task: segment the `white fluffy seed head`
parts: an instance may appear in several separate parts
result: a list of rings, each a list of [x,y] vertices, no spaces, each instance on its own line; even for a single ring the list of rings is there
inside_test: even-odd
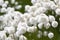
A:
[[[36,0],[31,0],[31,3],[34,4],[38,1]]]
[[[7,37],[6,40],[15,40],[10,37]]]
[[[31,33],[35,32],[37,28],[35,27],[28,27],[27,30],[27,32],[31,32]]]
[[[15,13],[14,9],[15,11],[14,7],[7,7],[7,12],[13,12],[14,11]]]
[[[37,37],[40,38],[41,38],[42,35],[41,34],[37,34]]]
[[[59,1],[60,0],[55,0],[53,1],[57,4]]]
[[[3,19],[3,16],[0,16],[0,21],[3,21],[4,17]]]
[[[11,2],[11,4],[15,4],[15,0],[10,0]]]
[[[38,34],[43,35],[43,32],[39,30],[38,33]]]
[[[4,0],[0,0],[0,6],[2,6],[4,2]]]
[[[56,14],[56,15],[60,15],[60,8],[58,8],[55,10]]]
[[[47,9],[44,7],[40,7],[36,10],[39,10],[40,13],[42,13],[46,12]]]
[[[43,37],[42,36],[42,31],[39,30],[37,36],[39,38]]]
[[[38,26],[39,29],[42,29],[43,25],[43,23],[39,23]]]
[[[26,33],[27,30],[26,27],[19,27],[21,28],[17,31],[21,32],[19,33],[22,34]]]
[[[4,13],[8,10],[4,7],[2,8],[1,9],[1,13]]]
[[[50,9],[51,4],[49,3],[51,2],[42,2],[42,6],[48,8],[46,9]]]
[[[38,20],[39,23],[43,23],[44,24],[48,22],[49,22],[48,16],[44,15],[46,16],[42,15],[40,15],[39,19]]]
[[[27,32],[32,32],[32,30],[33,32],[32,27],[28,27],[27,30]]]
[[[28,11],[30,7],[30,5],[25,5],[25,11]]]
[[[37,19],[36,21],[35,17],[31,17],[29,20],[29,23],[32,24],[36,24],[37,23]]]
[[[24,36],[22,34],[19,38],[19,40],[26,40],[28,39]]]
[[[52,1],[47,2],[50,4],[48,4],[49,6],[48,10],[50,7],[50,9],[55,10],[56,8],[56,6],[54,2]]]
[[[18,5],[14,8],[17,9],[23,8],[22,7],[22,5]]]
[[[59,3],[55,3],[59,6],[60,6],[60,0],[57,2]]]
[[[35,6],[30,6],[29,10],[27,11],[30,12],[36,12],[34,11],[38,8]]]
[[[15,5],[18,5],[18,2],[16,0]]]
[[[46,36],[48,36],[48,32],[46,31],[44,31],[43,35]]]
[[[32,16],[28,14],[30,13],[24,13],[23,17],[27,19],[27,20]]]
[[[55,21],[55,17],[51,15],[50,14],[49,19],[50,22]]]
[[[6,36],[5,32],[4,31],[0,31],[0,40],[3,39],[1,40],[5,40]]]
[[[37,16],[41,14],[39,10],[36,10],[34,13],[35,16]]]
[[[58,27],[58,22],[57,21],[53,21],[52,24],[53,29],[54,28]]]
[[[28,27],[26,23],[19,23],[17,29],[18,32],[19,30],[20,34],[22,34],[26,33],[27,29],[27,27]]]
[[[6,8],[7,6],[7,4],[5,3],[1,6]]]
[[[11,26],[12,27],[5,27],[4,29],[7,33],[12,34],[15,32],[15,28]]]
[[[51,4],[51,9],[54,10],[56,10],[58,6],[54,4],[52,6]]]
[[[6,2],[4,3],[8,5],[10,3],[8,1],[4,1]]]
[[[14,35],[17,37],[21,36],[20,35],[20,31],[16,31],[16,33]]]
[[[51,31],[49,34],[48,32],[48,36],[50,39],[54,37],[54,35]]]
[[[18,25],[17,30],[21,29],[20,28],[20,27],[27,28],[28,26],[26,23],[22,22],[21,21]]]
[[[51,25],[49,24],[51,23],[48,23],[44,24],[44,27],[47,29],[49,29]]]
[[[36,6],[37,6],[37,8],[41,7],[41,4],[40,3],[37,3],[33,5]]]

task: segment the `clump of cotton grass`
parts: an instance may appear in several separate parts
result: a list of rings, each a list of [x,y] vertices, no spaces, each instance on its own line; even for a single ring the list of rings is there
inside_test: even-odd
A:
[[[7,6],[9,4],[9,1],[4,1],[4,0],[2,0],[0,1],[0,5],[2,8],[0,10],[0,12],[5,14],[0,16],[0,22],[1,22],[0,29],[1,31],[0,31],[0,36],[1,38],[0,38],[1,40],[18,40],[19,39],[19,40],[30,40],[28,38],[23,35],[28,32],[28,33],[34,33],[34,32],[38,31],[37,35],[36,35],[38,38],[41,38],[43,36],[47,37],[48,36],[48,38],[52,39],[54,37],[54,33],[50,31],[45,31],[48,30],[49,28],[57,28],[59,24],[58,21],[56,20],[56,17],[55,17],[56,15],[59,16],[60,15],[60,11],[59,10],[60,10],[60,8],[59,8],[59,2],[60,2],[59,0],[57,1],[58,0],[50,1],[50,0],[31,0],[31,3],[34,4],[31,6],[30,5],[27,5],[25,6],[25,10],[26,12],[23,14],[21,12],[18,11],[15,11],[16,9],[19,10],[23,6],[19,5],[19,3],[18,2],[16,2],[16,0],[11,0],[11,4],[15,4],[15,6],[14,7],[9,7]],[[47,14],[45,12],[47,12],[48,10],[54,10],[56,12],[54,13],[55,15],[50,14],[49,13]],[[42,32],[43,29],[47,29]],[[8,36],[6,34],[8,34]],[[60,21],[60,18],[59,18]],[[53,26],[51,27],[51,26]],[[48,15],[49,14],[49,15]]]

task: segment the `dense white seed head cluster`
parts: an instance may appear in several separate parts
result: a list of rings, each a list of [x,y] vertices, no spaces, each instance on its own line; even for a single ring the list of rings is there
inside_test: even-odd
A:
[[[28,39],[23,35],[27,32],[29,33],[33,33],[37,31],[38,31],[38,34],[36,35],[38,38],[42,38],[40,37],[45,36],[46,37],[47,35],[50,39],[54,37],[54,33],[53,33],[49,31],[45,31],[48,29],[53,27],[54,28],[57,28],[59,24],[55,17],[57,16],[55,15],[60,16],[60,0],[56,0],[52,1],[48,0],[31,0],[32,6],[28,5],[25,5],[25,13],[23,14],[19,11],[15,11],[17,10],[15,9],[20,10],[21,7],[22,9],[22,5],[19,5],[19,2],[16,2],[16,0],[10,0],[11,2],[11,4],[15,4],[15,6],[11,7],[9,3],[9,1],[0,0],[0,7],[1,5],[0,12],[5,15],[1,15],[0,18],[0,23],[1,21],[0,26],[0,31],[1,29],[0,34],[0,40],[15,40],[19,38],[19,40],[30,40]],[[52,11],[54,10],[55,11],[54,15],[55,14],[54,16],[51,11],[51,13],[45,13],[49,10],[53,10]],[[43,31],[43,32],[40,30],[44,30],[42,29],[47,29]],[[7,34],[9,34],[8,38],[7,36],[6,33]],[[60,21],[60,18],[59,19]],[[52,26],[52,27],[51,27],[51,26]]]

